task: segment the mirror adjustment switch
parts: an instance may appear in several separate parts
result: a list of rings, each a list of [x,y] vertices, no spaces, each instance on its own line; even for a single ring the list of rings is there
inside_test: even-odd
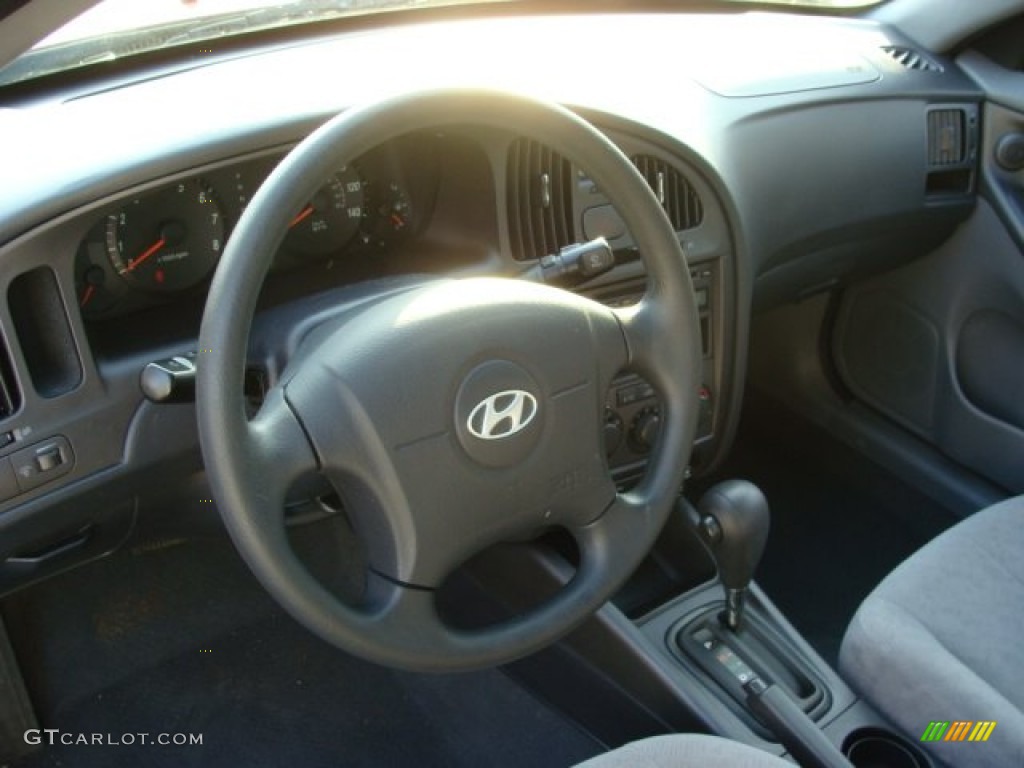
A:
[[[53,470],[60,466],[63,462],[59,447],[55,445],[48,445],[36,453],[35,458],[36,467],[40,473],[45,473]]]
[[[64,436],[54,436],[11,454],[10,460],[18,486],[23,493],[68,473],[73,468],[74,458],[69,441]]]

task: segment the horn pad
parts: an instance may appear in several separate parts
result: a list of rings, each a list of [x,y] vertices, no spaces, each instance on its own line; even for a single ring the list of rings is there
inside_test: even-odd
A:
[[[512,466],[525,460],[536,445],[544,429],[545,417],[544,394],[532,376],[521,366],[507,360],[492,360],[478,366],[467,374],[456,395],[454,413],[455,432],[463,449],[473,460],[482,465],[495,468]]]

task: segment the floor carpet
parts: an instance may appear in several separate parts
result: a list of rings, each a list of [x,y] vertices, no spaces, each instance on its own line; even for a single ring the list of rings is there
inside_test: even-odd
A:
[[[321,642],[280,611],[255,583],[225,538],[166,542],[134,548],[40,585],[7,602],[3,609],[43,727],[74,735],[109,734],[117,741],[127,741],[123,734],[202,734],[202,746],[144,745],[87,745],[48,746],[14,763],[13,768],[167,766],[333,766],[548,766],[562,768],[602,751],[600,745],[563,716],[540,702],[500,670],[445,676],[403,673],[362,662]]]

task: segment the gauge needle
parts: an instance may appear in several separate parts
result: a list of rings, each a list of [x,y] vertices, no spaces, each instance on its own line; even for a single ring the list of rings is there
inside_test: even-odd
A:
[[[131,272],[158,251],[166,244],[166,239],[162,237],[158,240],[135,259],[129,262],[125,270],[127,272]]]
[[[80,300],[80,308],[84,308],[94,295],[95,291],[95,286],[91,284],[88,284],[85,289]]]
[[[391,220],[396,228],[400,228],[404,226],[405,222],[403,218],[396,213],[391,213]]]
[[[314,208],[312,204],[309,204],[298,214],[292,219],[288,226],[291,228],[302,222],[304,220],[314,212]]]

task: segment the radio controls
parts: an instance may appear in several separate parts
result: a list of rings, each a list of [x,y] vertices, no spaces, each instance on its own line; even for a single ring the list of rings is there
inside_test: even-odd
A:
[[[661,417],[660,410],[656,407],[647,407],[640,411],[633,420],[629,435],[630,444],[634,451],[641,454],[649,453],[653,449],[661,429]]]
[[[652,386],[648,383],[642,380],[627,386],[620,387],[617,392],[616,399],[618,407],[630,405],[655,397],[655,392]]]
[[[624,437],[624,427],[622,419],[617,412],[610,408],[606,408],[603,430],[603,433],[606,455],[610,457],[619,449]]]

